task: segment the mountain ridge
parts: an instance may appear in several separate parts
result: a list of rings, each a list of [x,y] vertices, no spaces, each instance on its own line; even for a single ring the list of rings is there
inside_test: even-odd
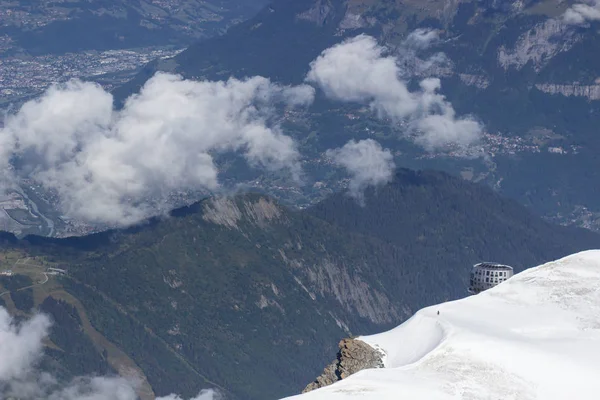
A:
[[[600,237],[592,232],[549,225],[516,204],[496,211],[497,193],[441,172],[400,172],[397,182],[366,194],[366,207],[343,205],[350,214],[362,213],[361,219],[378,212],[389,218],[392,212],[406,214],[384,199],[401,200],[410,208],[415,202],[429,202],[429,209],[444,209],[439,226],[454,226],[454,230],[436,229],[417,207],[414,213],[415,221],[402,223],[407,231],[398,241],[389,240],[395,232],[385,230],[386,237],[373,237],[348,227],[348,221],[340,216],[323,220],[307,211],[286,209],[270,197],[255,193],[223,198],[210,198],[141,226],[79,238],[53,239],[30,236],[20,241],[7,234],[0,251],[0,269],[11,269],[16,276],[28,276],[35,285],[30,291],[15,291],[19,284],[11,286],[9,298],[19,304],[38,306],[47,296],[79,304],[98,334],[129,357],[145,375],[156,396],[177,392],[187,397],[218,384],[230,398],[259,399],[297,393],[321,371],[338,340],[356,333],[372,333],[395,326],[423,306],[465,296],[469,267],[483,256],[513,262],[518,270],[562,254],[600,245]],[[454,219],[452,210],[458,203],[488,217],[489,224],[478,224],[472,219]],[[505,248],[502,243],[480,241],[495,231],[513,234],[514,247]],[[528,213],[534,230],[511,229],[512,214]],[[428,225],[431,243],[443,243],[436,249],[420,245],[421,226]],[[43,273],[49,267],[67,270],[66,274],[51,275],[45,284]],[[276,356],[283,353],[296,355],[291,359]],[[341,200],[354,202],[345,193]],[[68,360],[74,354],[60,353]]]
[[[4,8],[0,25],[0,34],[7,35],[9,48],[4,50],[10,54],[24,51],[32,55],[49,54],[57,54],[87,50],[103,50],[151,46],[186,45],[198,39],[222,34],[230,26],[251,16],[268,2],[257,0],[242,2],[226,0],[205,1],[187,0],[153,1],[140,0],[100,1],[89,2],[77,0],[67,2],[56,2],[44,0],[34,3],[19,0],[14,2],[0,2]]]

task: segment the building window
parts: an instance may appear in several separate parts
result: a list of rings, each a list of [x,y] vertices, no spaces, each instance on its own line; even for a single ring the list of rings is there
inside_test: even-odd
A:
[[[490,282],[489,281],[489,278],[486,277],[486,283]]]

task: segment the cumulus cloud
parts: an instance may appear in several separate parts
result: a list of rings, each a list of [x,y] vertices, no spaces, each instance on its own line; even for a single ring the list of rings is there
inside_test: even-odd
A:
[[[312,63],[305,81],[318,85],[328,97],[339,101],[365,103],[379,116],[391,118],[396,123],[405,123],[407,133],[415,137],[417,142],[429,149],[434,149],[451,144],[466,146],[478,140],[483,127],[471,117],[458,117],[452,105],[443,95],[437,93],[441,86],[440,80],[429,78],[421,82],[419,91],[409,92],[406,82],[401,79],[402,72],[397,62],[397,58],[387,55],[388,51],[385,47],[379,45],[375,39],[366,35],[360,35],[345,41],[326,50]],[[413,42],[423,46],[432,40],[434,34],[421,32],[414,37]]]
[[[416,141],[428,150],[432,150],[450,143],[467,144],[474,143],[479,139],[481,132],[481,125],[476,121],[470,118],[458,118],[454,109],[450,103],[446,101],[445,97],[437,92],[441,87],[441,81],[437,78],[429,78],[420,82],[421,91],[419,101],[419,108],[418,117],[414,120],[414,124],[420,133],[416,138]]]
[[[585,3],[579,3],[572,6],[564,13],[563,18],[566,23],[576,25],[580,25],[592,21],[600,21],[600,1],[595,0]]]
[[[215,154],[234,152],[242,154],[250,165],[273,171],[286,170],[296,178],[300,177],[299,155],[295,142],[273,122],[273,107],[278,104],[294,107],[307,105],[313,101],[314,89],[307,85],[291,87],[277,85],[262,77],[214,82],[185,80],[175,75],[160,73],[149,80],[139,93],[130,97],[121,111],[114,110],[112,96],[97,85],[76,80],[52,87],[40,98],[27,103],[15,114],[7,117],[0,133],[0,165],[8,166],[10,158],[19,157],[22,173],[58,195],[65,215],[87,221],[121,225],[134,223],[162,209],[167,210],[172,206],[164,203],[171,192],[183,190],[215,190],[219,187],[218,172],[214,162]]]
[[[0,307],[0,399],[9,398],[21,398],[55,400],[138,400],[135,383],[121,377],[78,377],[67,383],[61,383],[51,375],[37,369],[37,364],[43,354],[43,340],[48,334],[51,327],[51,320],[43,314],[37,314],[21,323],[17,323],[8,313],[5,308]],[[211,389],[207,389],[200,392],[193,400],[217,400],[221,398],[219,393]],[[164,397],[158,397],[157,400],[183,400],[179,396],[172,394]]]
[[[410,33],[400,44],[393,54],[396,59],[396,64],[399,68],[398,75],[401,79],[408,80],[417,77],[427,77],[445,75],[452,72],[452,61],[442,52],[436,52],[423,57],[424,51],[429,49],[440,40],[438,30],[426,28],[428,29],[418,29]]]
[[[12,179],[29,178],[56,196],[64,216],[86,222],[122,226],[129,225],[172,208],[171,195],[183,192],[214,192],[220,189],[219,173],[215,160],[218,155],[232,153],[242,155],[249,165],[269,171],[284,171],[299,180],[301,175],[300,156],[296,143],[278,127],[275,111],[281,107],[302,107],[313,103],[315,90],[311,85],[282,86],[262,77],[221,81],[190,81],[173,74],[159,73],[146,83],[139,93],[129,97],[121,110],[114,110],[112,95],[95,84],[75,80],[49,88],[40,98],[27,102],[15,113],[7,116],[0,131],[0,184],[8,185]],[[321,88],[328,97],[334,100],[369,104],[377,115],[403,125],[405,133],[430,150],[452,144],[467,145],[477,139],[481,130],[480,124],[470,117],[458,116],[452,106],[439,91],[441,87],[439,79],[424,79],[417,91],[409,91],[402,74],[407,69],[399,66],[399,57],[394,57],[371,36],[361,35],[327,49],[312,64],[305,81]],[[421,29],[411,33],[400,47],[400,53],[412,60],[415,53],[428,48],[439,39],[437,31]],[[445,56],[439,52],[421,63],[419,68],[441,65]]]
[[[204,389],[195,397],[189,400],[218,400],[223,399],[219,392],[211,389]],[[180,396],[172,394],[164,397],[157,398],[157,400],[184,400]]]
[[[0,388],[3,381],[4,382],[19,378],[30,373],[32,368],[38,360],[43,347],[42,340],[48,333],[50,325],[50,320],[46,317],[42,315],[36,315],[30,319],[21,324],[16,324],[8,313],[5,308],[0,307]]]
[[[330,158],[338,165],[343,167],[347,170],[351,177],[349,185],[349,193],[361,202],[363,201],[363,192],[369,186],[377,186],[387,183],[392,180],[395,166],[391,152],[387,149],[383,149],[377,141],[370,139],[358,141],[352,140],[347,143],[341,148],[334,149],[326,151],[326,156]]]
[[[411,32],[404,41],[402,47],[407,48],[423,50],[429,48],[433,44],[439,40],[439,34],[437,30],[428,28],[420,28]]]

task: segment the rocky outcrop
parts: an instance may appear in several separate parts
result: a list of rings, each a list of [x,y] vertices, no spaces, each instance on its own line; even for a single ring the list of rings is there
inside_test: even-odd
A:
[[[353,374],[365,369],[378,368],[383,368],[383,354],[366,343],[357,339],[348,338],[340,341],[338,354],[336,359],[324,369],[323,374],[307,386],[302,392],[305,393],[323,387],[328,386]]]
[[[486,89],[490,84],[489,78],[484,75],[479,75],[462,73],[458,75],[460,79],[466,86],[474,86],[480,89]]]
[[[203,220],[232,229],[238,229],[237,223],[242,219],[242,213],[234,200],[230,198],[224,197],[218,198],[216,197],[211,199],[204,205],[203,212]]]
[[[282,220],[284,217],[280,208],[272,199],[268,199],[263,197],[255,198],[246,197],[241,200],[225,197],[216,197],[207,201],[203,207],[203,219],[208,222],[223,226],[229,229],[235,229],[239,230],[239,222],[245,220],[254,225],[264,228],[273,221]]]
[[[590,85],[568,84],[555,84],[545,83],[543,84],[536,84],[535,87],[539,90],[546,93],[553,94],[560,94],[568,97],[573,96],[580,97],[584,97],[590,100],[600,100],[600,84]]]
[[[519,37],[513,49],[508,49],[502,45],[498,51],[498,62],[505,69],[513,67],[519,70],[530,61],[537,72],[552,58],[559,53],[567,51],[573,47],[581,38],[571,26],[558,19],[550,19],[542,23],[536,25]]]
[[[355,264],[349,267],[341,260],[323,259],[320,263],[308,267],[307,272],[310,288],[323,296],[333,296],[340,305],[350,313],[368,319],[377,324],[384,324],[393,322],[401,318],[400,313],[390,299],[385,293],[370,285],[362,276],[361,271],[369,269],[368,265]]]
[[[342,259],[325,254],[319,262],[311,263],[299,258],[289,257],[284,248],[279,248],[279,254],[284,264],[296,273],[294,278],[298,284],[313,300],[326,298],[333,299],[339,303],[348,314],[365,318],[376,324],[387,324],[412,315],[397,307],[385,291],[380,290],[365,279],[363,271],[368,271],[370,267],[368,263],[353,263],[349,265]],[[339,316],[335,321],[341,328],[348,325]]]
[[[339,26],[340,30],[353,29],[358,29],[363,28],[368,25],[360,14],[354,14],[350,12],[347,12],[344,17]]]
[[[278,205],[271,199],[261,197],[256,201],[244,201],[244,209],[246,216],[250,219],[252,223],[262,228],[266,227],[271,221],[278,220],[282,217],[282,211]]]
[[[334,7],[329,0],[317,0],[313,6],[309,10],[297,15],[298,19],[309,21],[314,23],[319,26],[323,26],[330,15],[334,11]]]

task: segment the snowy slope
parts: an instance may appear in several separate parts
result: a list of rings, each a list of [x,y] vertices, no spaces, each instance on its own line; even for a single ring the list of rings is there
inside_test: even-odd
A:
[[[302,395],[289,398],[294,400],[379,399],[435,400],[440,399],[544,399],[600,399],[600,251],[586,251],[525,271],[494,288],[478,295],[420,310],[409,320],[393,330],[380,334],[359,338],[386,353],[384,369],[365,370],[333,385]]]

